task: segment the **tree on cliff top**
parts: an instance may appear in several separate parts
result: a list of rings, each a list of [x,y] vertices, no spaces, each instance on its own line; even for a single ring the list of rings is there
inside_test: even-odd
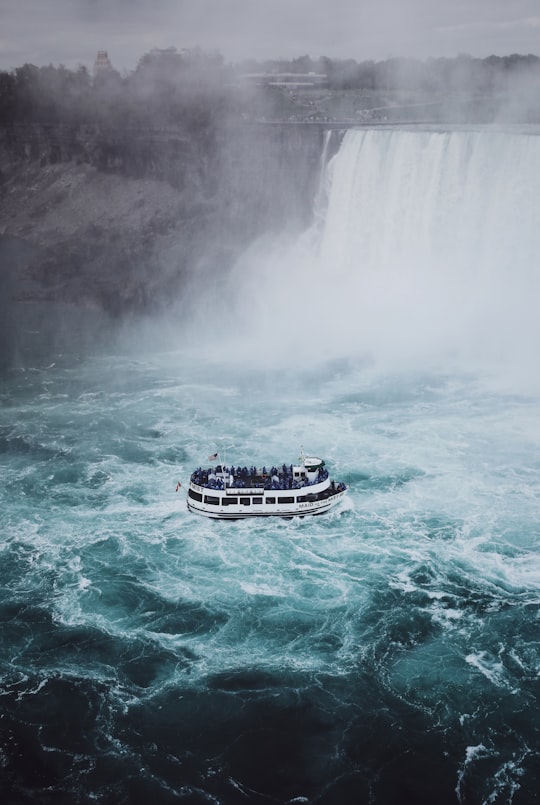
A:
[[[152,127],[171,124],[192,127],[208,126],[226,111],[229,72],[219,54],[206,54],[199,50],[179,53],[174,49],[164,51],[152,51],[141,58],[138,67],[132,74],[123,77],[114,70],[101,71],[92,81],[85,66],[73,72],[62,66],[37,67],[28,63],[11,72],[0,72],[0,125],[25,124],[98,124],[110,127],[141,126]]]

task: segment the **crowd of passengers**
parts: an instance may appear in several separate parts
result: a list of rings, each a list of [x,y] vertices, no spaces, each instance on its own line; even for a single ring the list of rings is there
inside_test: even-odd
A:
[[[255,488],[280,490],[297,489],[323,481],[328,478],[328,471],[323,468],[319,469],[317,477],[311,481],[307,478],[293,479],[293,466],[283,464],[280,469],[274,466],[267,470],[266,466],[259,470],[255,467],[225,467],[219,466],[205,470],[200,467],[192,473],[191,481],[201,486],[216,489],[224,489],[223,478],[217,476],[224,473],[230,476],[228,485],[237,488]]]

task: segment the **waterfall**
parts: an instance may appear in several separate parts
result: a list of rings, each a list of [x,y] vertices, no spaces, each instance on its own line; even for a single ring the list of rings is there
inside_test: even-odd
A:
[[[515,275],[516,260],[522,265],[521,279],[534,260],[539,246],[540,198],[540,137],[532,135],[487,132],[369,131],[349,131],[333,166],[333,178],[321,248],[323,262],[335,264],[338,271],[364,276],[382,272],[395,279],[405,273],[410,280],[458,274],[465,283],[475,278],[491,280]]]
[[[429,356],[516,360],[516,353],[534,355],[539,335],[537,308],[540,288],[539,246],[540,236],[540,136],[533,133],[486,130],[424,130],[372,129],[347,131],[339,152],[331,159],[322,178],[314,225],[293,244],[276,243],[274,249],[252,250],[244,258],[234,278],[236,290],[244,286],[241,301],[253,334],[272,332],[274,348],[278,350],[280,337],[286,350],[294,339],[305,352],[355,353],[399,359]]]
[[[485,131],[451,132],[372,130],[349,132],[333,165],[332,185],[320,248],[320,266],[325,276],[334,276],[355,298],[361,312],[371,320],[385,321],[391,332],[395,323],[401,333],[409,331],[408,343],[433,339],[446,346],[472,350],[490,340],[499,353],[518,328],[523,340],[536,334],[536,303],[539,286],[538,248],[540,244],[540,140],[539,136]]]

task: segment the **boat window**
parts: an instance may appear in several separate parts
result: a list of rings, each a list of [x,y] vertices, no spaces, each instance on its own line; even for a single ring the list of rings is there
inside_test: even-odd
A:
[[[223,506],[231,505],[235,505],[238,503],[238,499],[234,497],[224,497],[222,501]]]
[[[270,504],[275,504],[276,500],[276,498],[274,497],[266,497],[265,499],[265,503]]]
[[[218,505],[220,501],[218,497],[207,495],[205,495],[204,499],[204,503],[214,505]]]
[[[263,498],[261,497],[254,497],[253,499],[253,503],[256,504],[262,504],[263,500]]]
[[[202,494],[196,492],[191,489],[190,488],[188,495],[191,498],[201,503],[203,498]]]
[[[279,497],[278,499],[278,503],[283,504],[294,503],[294,497],[290,496],[286,496],[288,497]]]
[[[250,505],[251,501],[252,500],[248,497],[241,497],[240,499],[240,503],[243,505]]]

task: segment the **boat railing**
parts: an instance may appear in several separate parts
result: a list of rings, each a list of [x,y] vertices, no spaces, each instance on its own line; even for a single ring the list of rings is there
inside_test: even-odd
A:
[[[304,487],[297,487],[293,490],[283,489],[268,489],[262,486],[255,485],[247,487],[230,486],[224,487],[209,486],[205,484],[198,484],[192,480],[191,483],[193,490],[203,494],[208,492],[208,490],[225,492],[230,495],[259,495],[265,491],[279,492],[296,491]],[[330,487],[325,488],[325,493],[329,498],[342,493],[347,489],[347,485],[341,482],[332,482]],[[322,492],[314,493],[312,494],[322,494]]]

